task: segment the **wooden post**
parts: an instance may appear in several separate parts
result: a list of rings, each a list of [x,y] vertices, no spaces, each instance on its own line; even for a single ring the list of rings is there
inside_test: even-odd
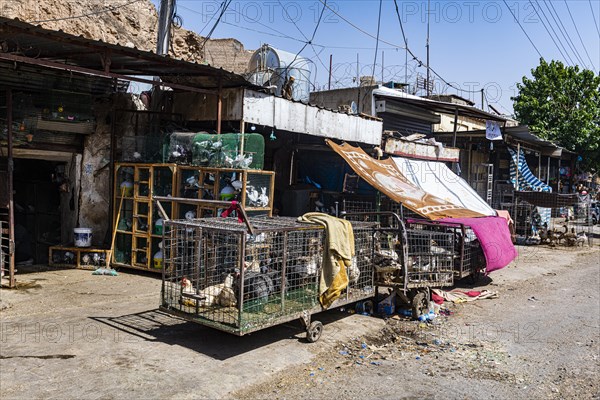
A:
[[[517,143],[517,151],[516,170],[516,185],[515,190],[518,191],[520,186],[519,183],[519,171],[520,153],[520,143],[521,142]]]
[[[245,123],[243,119],[240,122],[240,132],[241,136],[240,141],[240,148],[239,153],[243,158],[244,153],[245,137]]]
[[[221,78],[219,78],[219,82],[217,98],[217,134],[220,135],[221,133],[222,111],[222,85]]]
[[[13,289],[16,285],[15,276],[15,259],[16,255],[15,240],[15,230],[14,207],[13,184],[14,163],[13,156],[13,131],[12,126],[13,102],[12,89],[8,88],[6,92],[7,110],[7,124],[8,168],[8,183],[9,205],[8,209],[9,227],[9,287]]]

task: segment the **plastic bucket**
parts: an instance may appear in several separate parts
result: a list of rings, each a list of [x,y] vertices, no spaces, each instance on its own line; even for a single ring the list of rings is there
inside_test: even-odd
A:
[[[92,243],[92,229],[88,228],[74,228],[74,243],[76,247],[91,247]]]

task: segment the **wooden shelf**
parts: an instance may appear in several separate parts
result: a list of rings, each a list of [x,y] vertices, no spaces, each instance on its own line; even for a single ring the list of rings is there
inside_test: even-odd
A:
[[[110,250],[93,248],[81,247],[59,246],[50,246],[48,251],[49,255],[48,265],[51,266],[66,268],[72,268],[90,270],[94,270],[101,267],[105,267],[109,265]],[[54,255],[58,252],[70,252],[74,254],[74,264],[65,263],[63,262],[54,262]],[[105,261],[100,264],[85,264],[82,257],[86,254],[103,254]]]

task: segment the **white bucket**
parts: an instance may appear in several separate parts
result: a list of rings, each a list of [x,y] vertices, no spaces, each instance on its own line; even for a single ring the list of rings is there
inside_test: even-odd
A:
[[[91,247],[92,243],[92,229],[88,228],[74,228],[74,243],[76,247]]]

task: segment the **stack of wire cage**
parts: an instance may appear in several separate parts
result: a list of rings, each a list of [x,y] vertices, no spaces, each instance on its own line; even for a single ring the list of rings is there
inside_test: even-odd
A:
[[[191,220],[171,220],[165,222],[163,234],[163,252],[165,262],[163,272],[161,309],[193,321],[240,336],[255,331],[299,318],[306,322],[306,317],[323,310],[319,302],[319,284],[326,233],[323,227],[315,225],[297,222],[295,218],[277,217],[249,217],[248,222],[253,228],[253,234],[249,233],[247,226],[233,218],[207,218]],[[346,271],[349,278],[349,285],[331,307],[336,307],[372,297],[374,291],[372,266],[369,261],[373,244],[373,224],[354,222],[353,226],[356,254],[351,266]]]
[[[482,247],[474,232],[470,226],[461,223],[445,222],[441,222],[413,219],[408,219],[406,223],[407,229],[432,231],[448,233],[452,234],[452,252],[454,279],[462,279],[469,276],[475,279],[485,270],[486,263]]]
[[[454,277],[453,267],[454,251],[453,233],[435,230],[413,229],[404,229],[391,226],[382,226],[376,230],[374,248],[374,262],[376,274],[376,286],[400,286],[406,289],[439,287],[452,286]]]
[[[561,205],[561,199],[556,200],[553,207],[538,207],[520,198],[517,191],[513,203],[502,203],[500,208],[509,211],[515,226],[516,243],[523,245],[542,245],[574,247],[585,246],[593,246],[593,224],[591,202],[590,196],[578,198],[576,201]],[[534,193],[529,193],[529,200],[538,204]],[[540,192],[539,197],[549,195]]]

